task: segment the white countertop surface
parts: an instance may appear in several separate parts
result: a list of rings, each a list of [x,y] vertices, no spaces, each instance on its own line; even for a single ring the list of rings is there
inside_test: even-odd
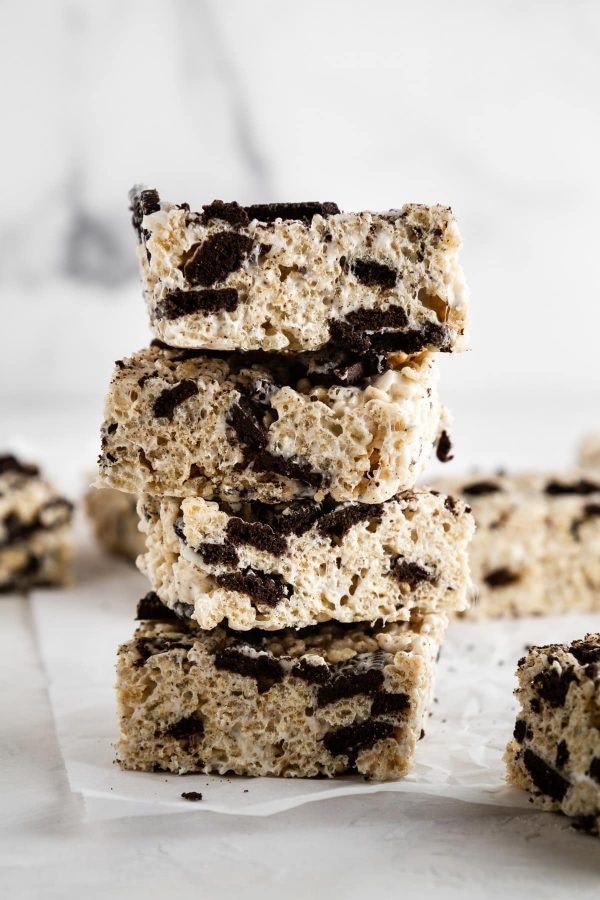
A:
[[[556,898],[597,897],[600,873],[600,842],[572,831],[564,818],[527,809],[522,811],[409,794],[377,794],[326,800],[265,818],[238,818],[205,811],[87,823],[82,798],[70,791],[57,740],[29,600],[5,597],[0,604],[0,666],[3,688],[0,701],[0,892],[6,897],[35,898],[105,897],[172,897],[249,898],[327,896],[352,898],[366,895],[385,897],[464,897],[465,891],[492,898],[532,895]],[[75,493],[87,461],[94,463],[96,410],[66,405],[59,410],[4,409],[8,439],[35,452],[65,487]],[[551,410],[535,404],[537,415],[530,418],[518,405],[512,412],[521,425],[521,439],[513,454],[522,465],[535,465],[538,442],[549,465],[558,464],[560,453],[568,463],[568,448],[588,424],[585,398],[563,405],[569,432],[549,439],[553,432]],[[462,424],[460,437],[462,462],[498,464],[510,447],[502,435],[511,397],[501,398],[475,416],[473,404],[456,396],[453,404]],[[65,653],[72,650],[66,637]]]

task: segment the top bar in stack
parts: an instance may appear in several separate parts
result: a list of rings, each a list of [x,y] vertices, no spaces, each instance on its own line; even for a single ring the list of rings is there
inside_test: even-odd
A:
[[[139,237],[139,256],[152,329],[158,338],[173,347],[226,350],[317,351],[329,345],[362,353],[397,351],[408,355],[425,350],[460,351],[467,348],[467,291],[457,257],[461,239],[450,208],[407,203],[402,209],[383,212],[342,213],[334,203],[292,203],[243,206],[216,200],[193,213],[188,205],[161,201],[157,191],[137,186],[130,195],[134,226]]]

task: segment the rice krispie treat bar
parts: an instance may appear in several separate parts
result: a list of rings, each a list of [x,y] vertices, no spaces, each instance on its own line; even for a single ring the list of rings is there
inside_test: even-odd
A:
[[[201,628],[211,629],[227,620],[231,628],[245,630],[256,627],[268,630],[306,626],[329,620],[344,622],[407,621],[414,610],[464,611],[470,599],[468,544],[473,532],[473,521],[462,502],[427,491],[405,492],[382,504],[365,504],[304,501],[269,506],[258,503],[227,505],[196,498],[141,498],[139,506],[140,526],[146,534],[146,552],[137,563],[165,604],[197,622]]]
[[[72,558],[72,544],[71,521],[73,510],[72,504],[58,494],[52,485],[41,475],[38,467],[21,461],[12,455],[1,455],[0,460],[0,592],[23,591],[35,586],[62,585],[69,580]]]
[[[505,753],[509,781],[530,793],[534,804],[544,809],[558,810],[573,818],[575,826],[596,835],[600,834],[600,634],[588,634],[585,638],[571,644],[534,647],[519,662],[517,673],[519,684],[516,694],[521,705],[514,731],[514,736]]]
[[[584,437],[580,444],[578,458],[579,465],[584,468],[600,470],[600,433],[590,433]]]
[[[139,529],[139,519],[137,511],[137,497],[109,488],[100,488],[90,487],[85,496],[85,509],[93,529],[97,541],[106,552],[133,561],[145,548],[144,538]]]
[[[438,370],[433,354],[421,354],[390,368],[384,355],[357,358],[341,352],[325,359],[316,354],[302,354],[294,358],[265,353],[225,354],[175,350],[155,345],[117,363],[106,403],[98,484],[134,493],[231,499],[257,499],[267,503],[306,497],[379,502],[412,485],[427,463],[435,441],[440,460],[449,457],[448,419],[438,400]]]
[[[571,610],[600,610],[600,481],[584,471],[574,470],[558,474],[507,475],[479,476],[459,481],[441,481],[435,486],[462,497],[472,508],[477,528],[470,550],[471,571],[478,593],[477,601],[467,614],[475,618],[559,613]]]
[[[409,623],[383,626],[324,624],[311,629],[237,633],[221,626],[207,633],[177,619],[168,609],[161,613],[159,599],[151,595],[142,602],[139,617],[163,618],[163,621],[144,621],[131,641],[120,648],[117,669],[117,691],[122,734],[116,748],[122,768],[149,771],[300,777],[327,776],[356,772],[377,780],[401,778],[408,770],[432,700],[435,664],[446,627],[446,616],[430,614]]]
[[[460,351],[467,348],[467,291],[457,257],[461,239],[450,208],[407,204],[401,209],[384,212],[341,213],[335,203],[290,203],[249,206],[213,201],[194,213],[188,205],[161,201],[156,190],[137,186],[130,194],[133,224],[139,239],[139,256],[151,325],[155,335],[170,346],[238,350],[318,350],[329,344],[361,351],[399,351],[410,354],[424,350]]]

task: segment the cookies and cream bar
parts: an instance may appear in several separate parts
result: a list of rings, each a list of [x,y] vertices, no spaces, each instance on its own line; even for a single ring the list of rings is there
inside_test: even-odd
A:
[[[137,512],[137,497],[114,489],[90,487],[85,496],[85,509],[97,541],[106,552],[134,561],[138,555],[144,551],[145,545],[143,536],[139,530],[139,520]]]
[[[533,647],[519,662],[517,673],[519,685],[515,693],[521,705],[512,738],[505,753],[509,782],[529,792],[535,805],[543,809],[559,810],[571,818],[575,827],[597,835],[600,831],[600,634],[591,634],[572,643]]]
[[[329,620],[344,622],[406,621],[415,609],[446,612],[464,610],[470,599],[468,545],[473,532],[473,520],[462,502],[424,490],[405,492],[382,504],[368,504],[303,501],[271,505],[258,503],[224,504],[196,498],[140,498],[140,526],[146,535],[146,553],[138,558],[138,565],[165,604],[195,621],[204,629],[211,629],[226,620],[231,628],[245,630],[257,627],[268,630],[306,626]]]
[[[383,626],[324,624],[304,630],[235,633],[224,626],[205,632],[164,609],[154,594],[141,601],[138,617],[144,619],[133,639],[120,648],[117,669],[117,690],[121,733],[116,752],[121,767],[134,770],[298,777],[329,776],[357,772],[377,780],[401,778],[409,768],[432,701],[435,665],[447,623],[444,615],[430,614],[406,623]]]
[[[105,407],[98,484],[133,493],[231,499],[256,499],[269,503],[306,497],[379,502],[414,484],[427,462],[435,444],[439,459],[451,457],[447,418],[438,398],[438,370],[433,354],[421,354],[403,362],[375,354],[360,358],[341,352],[325,358],[313,353],[289,357],[267,353],[225,354],[175,350],[155,345],[117,362]]]
[[[72,558],[72,542],[71,521],[73,508],[71,503],[59,495],[52,485],[42,476],[37,466],[23,462],[12,455],[0,455],[0,592],[27,590],[35,586],[62,585],[69,580]]]
[[[473,617],[562,613],[571,610],[600,610],[600,479],[583,470],[573,470],[557,474],[506,475],[478,476],[458,481],[440,481],[436,486],[461,498],[471,506],[477,527],[470,549],[471,573],[479,595],[467,614]]]
[[[309,351],[335,344],[362,352],[396,351],[410,354],[426,350],[459,351],[467,348],[467,291],[457,257],[461,241],[455,220],[449,207],[411,204],[385,212],[342,213],[334,203],[289,203],[248,206],[214,201],[194,212],[188,205],[161,201],[156,190],[137,186],[130,194],[133,222],[139,241],[139,258],[151,325],[156,336],[170,346],[208,349]]]

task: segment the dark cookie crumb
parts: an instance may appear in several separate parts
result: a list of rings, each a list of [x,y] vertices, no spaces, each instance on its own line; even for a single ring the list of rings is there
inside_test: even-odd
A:
[[[198,393],[198,386],[192,379],[186,379],[173,386],[175,387],[165,389],[155,400],[153,406],[153,415],[158,418],[162,417],[172,420],[176,407]]]
[[[437,445],[436,452],[437,459],[441,462],[445,463],[451,461],[454,457],[452,450],[452,442],[446,430],[443,430],[440,435]]]
[[[190,284],[194,286],[199,285],[206,288],[224,280],[230,273],[239,269],[251,250],[253,245],[252,239],[244,235],[231,231],[225,231],[213,235],[200,244],[193,245],[188,252],[182,266],[184,275]]]
[[[183,792],[182,791],[181,798],[192,802],[197,802],[202,800],[203,796],[201,792],[193,791]]]

